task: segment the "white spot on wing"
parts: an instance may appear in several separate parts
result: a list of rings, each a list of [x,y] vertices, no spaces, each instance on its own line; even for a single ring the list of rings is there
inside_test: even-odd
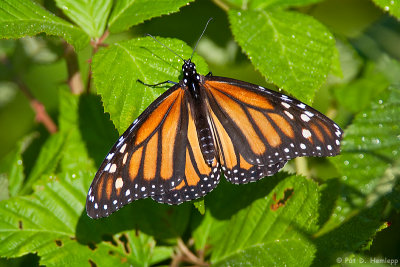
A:
[[[298,104],[297,106],[303,109],[307,106],[306,105],[302,103]]]
[[[114,173],[115,172],[117,167],[116,164],[112,164],[110,170],[109,171],[110,173]]]
[[[126,152],[123,158],[123,163],[122,161],[123,165],[126,163],[128,155],[128,152]]]
[[[313,113],[309,111],[305,111],[305,112],[309,117],[313,117],[315,115]]]
[[[126,148],[127,144],[125,143],[121,148],[119,152],[121,153],[125,153],[124,152]]]
[[[302,134],[304,138],[308,138],[311,137],[311,132],[309,130],[305,129],[303,129],[302,132]]]
[[[289,118],[293,120],[294,118],[292,114],[285,110],[284,111],[284,112]]]
[[[301,114],[301,116],[300,116],[302,120],[306,122],[310,121],[309,115],[308,117],[306,114]]]
[[[104,171],[108,171],[110,169],[111,165],[111,163],[109,163],[105,166]]]
[[[115,186],[116,189],[119,189],[123,187],[123,179],[120,177],[116,179]]]

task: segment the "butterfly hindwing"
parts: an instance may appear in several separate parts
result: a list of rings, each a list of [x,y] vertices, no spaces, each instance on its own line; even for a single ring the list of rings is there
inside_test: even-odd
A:
[[[181,182],[173,189],[162,194],[152,196],[153,199],[160,203],[177,204],[199,198],[205,195],[214,189],[220,181],[220,169],[218,160],[214,154],[212,162],[208,164],[203,156],[201,148],[200,139],[198,134],[201,130],[197,129],[188,100],[188,103],[183,112],[187,112],[188,119],[186,141],[185,157],[184,172],[184,176]]]

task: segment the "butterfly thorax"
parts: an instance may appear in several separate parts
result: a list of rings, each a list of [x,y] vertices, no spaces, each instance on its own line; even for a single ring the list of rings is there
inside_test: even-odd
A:
[[[190,101],[187,102],[190,106],[190,110],[194,120],[196,126],[197,136],[200,146],[201,151],[204,158],[208,165],[212,166],[216,157],[216,153],[213,135],[211,129],[208,118],[208,113],[205,101],[205,91],[201,92],[202,80],[202,76],[197,73],[195,64],[190,61],[190,59],[184,62],[182,67],[183,75],[182,83],[184,88],[189,92]]]
[[[200,101],[200,82],[201,76],[197,73],[195,64],[191,62],[190,58],[184,62],[184,63],[182,67],[183,75],[183,80],[182,78],[183,86],[187,88],[191,96],[196,102]]]

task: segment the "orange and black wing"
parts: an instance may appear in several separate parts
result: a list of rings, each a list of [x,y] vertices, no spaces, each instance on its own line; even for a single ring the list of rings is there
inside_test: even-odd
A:
[[[112,148],[101,165],[89,189],[86,204],[86,209],[89,216],[93,218],[105,217],[129,203],[135,200],[150,197],[161,203],[177,204],[204,196],[216,186],[220,177],[220,170],[216,157],[210,165],[206,163],[201,153],[195,125],[186,92],[177,85],[172,87],[151,104],[125,132]]]
[[[161,194],[178,186],[182,183],[185,164],[184,154],[179,151],[184,151],[186,144],[186,135],[188,118],[187,113],[182,111],[185,107],[185,92],[178,84],[168,90],[152,103],[124,133],[118,140],[104,160],[95,176],[88,193],[86,204],[86,209],[89,216],[93,218],[105,217],[127,204],[135,200]]]
[[[231,183],[245,183],[257,180],[265,176],[272,175],[281,169],[289,159],[301,156],[333,156],[339,154],[342,131],[334,122],[316,110],[297,100],[277,92],[266,89],[260,86],[232,79],[212,76],[206,76],[203,85],[207,93],[207,98],[209,113],[216,138],[220,161],[225,176]]]

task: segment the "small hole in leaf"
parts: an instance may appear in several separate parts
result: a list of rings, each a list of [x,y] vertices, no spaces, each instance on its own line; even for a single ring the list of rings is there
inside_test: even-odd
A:
[[[108,253],[110,255],[115,255],[115,251],[109,250]]]
[[[90,242],[88,244],[89,249],[93,251],[97,249],[97,247],[94,243]]]
[[[89,258],[89,263],[91,267],[97,267],[97,264],[91,260]]]
[[[124,247],[126,253],[129,254],[130,252],[129,246],[128,243],[128,239],[126,235],[124,234],[122,234],[119,238],[119,240],[123,243]]]
[[[278,200],[276,198],[276,192],[272,197],[272,198],[274,202],[275,203],[271,204],[271,210],[275,211],[286,204],[286,203],[292,196],[294,192],[293,188],[286,188],[284,192],[283,198],[282,198]]]
[[[111,243],[113,246],[117,246],[117,242],[114,240],[113,236],[106,234],[107,235],[103,235],[102,238],[103,241]]]
[[[56,245],[59,247],[61,247],[63,244],[61,240],[55,240]]]
[[[19,225],[18,224],[19,229],[21,229],[22,231],[23,227],[23,223],[20,219],[18,223]]]

